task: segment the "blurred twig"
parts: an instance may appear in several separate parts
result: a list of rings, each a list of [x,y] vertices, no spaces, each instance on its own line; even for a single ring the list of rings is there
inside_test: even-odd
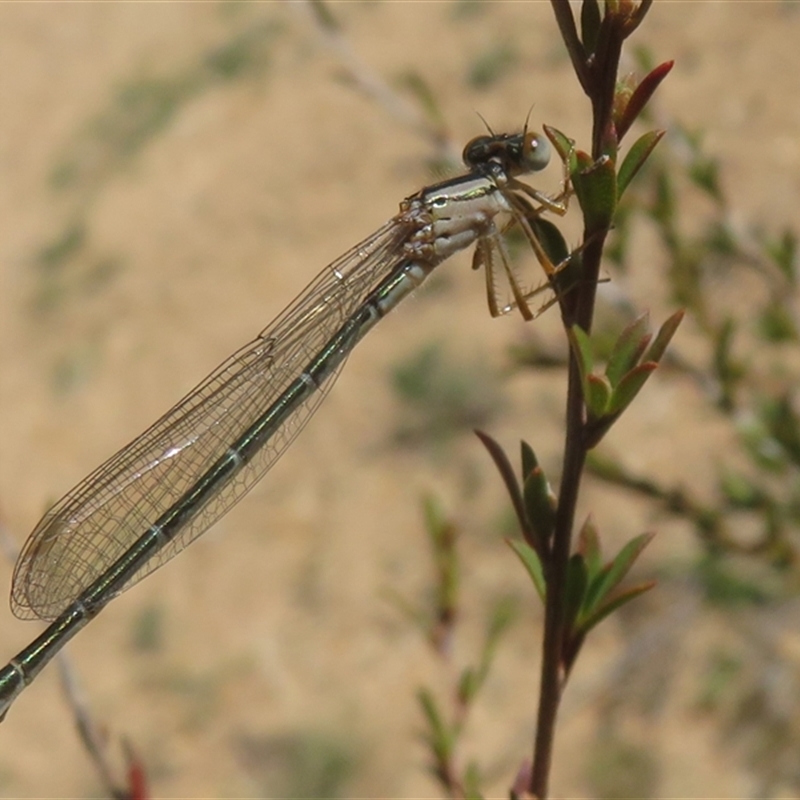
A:
[[[302,0],[294,6],[304,9],[323,43],[339,61],[346,78],[356,89],[375,102],[393,118],[427,142],[438,156],[454,164],[461,164],[461,151],[450,136],[440,115],[430,112],[431,104],[427,102],[428,114],[408,101],[357,55],[346,37],[328,5],[321,0]],[[418,96],[430,99],[430,94],[426,87],[420,85],[421,78],[409,80]]]

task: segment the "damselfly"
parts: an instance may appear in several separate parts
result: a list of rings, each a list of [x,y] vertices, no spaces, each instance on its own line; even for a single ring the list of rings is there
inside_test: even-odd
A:
[[[16,616],[51,621],[49,627],[0,671],[0,717],[57,652],[116,596],[173,557],[229,510],[273,465],[312,416],[354,346],[382,318],[427,278],[436,266],[455,253],[477,243],[474,266],[485,266],[490,308],[495,315],[517,307],[528,320],[552,303],[552,298],[533,310],[529,301],[548,288],[557,268],[550,263],[530,224],[544,210],[562,211],[567,185],[559,196],[552,199],[520,181],[518,176],[543,169],[549,161],[548,141],[525,130],[522,134],[481,136],[469,143],[464,152],[467,174],[426,188],[402,201],[398,215],[324,269],[288,308],[258,336],[222,364],[150,428],[89,475],[45,514],[27,541],[15,567],[10,605]],[[548,276],[544,284],[530,292],[522,289],[507,254],[496,220],[502,213],[523,230]],[[494,283],[499,270],[511,288],[510,302],[499,303]]]

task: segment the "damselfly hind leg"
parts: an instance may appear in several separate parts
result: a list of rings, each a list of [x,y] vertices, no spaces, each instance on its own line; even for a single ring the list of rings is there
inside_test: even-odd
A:
[[[485,266],[490,311],[494,316],[503,315],[517,308],[526,320],[533,320],[557,302],[579,280],[571,268],[575,263],[576,252],[570,252],[560,231],[554,224],[541,216],[545,209],[532,207],[527,201],[515,207],[512,218],[500,234],[480,241],[475,253],[473,267]],[[523,289],[511,262],[507,247],[502,235],[515,226],[519,227],[545,273],[545,279],[533,288]],[[503,304],[498,303],[499,292],[497,277],[499,271],[496,265],[498,259],[502,262],[502,273],[511,288],[511,299]]]

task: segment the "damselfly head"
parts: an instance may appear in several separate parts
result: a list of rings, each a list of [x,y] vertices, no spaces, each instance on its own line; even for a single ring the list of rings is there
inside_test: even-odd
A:
[[[472,169],[478,169],[492,163],[499,163],[508,177],[543,170],[550,161],[550,147],[546,138],[540,134],[525,130],[521,133],[513,134],[495,134],[478,136],[467,143],[462,154],[465,165]]]

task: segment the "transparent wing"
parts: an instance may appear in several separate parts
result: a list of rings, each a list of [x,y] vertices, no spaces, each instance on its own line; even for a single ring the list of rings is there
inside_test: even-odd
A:
[[[95,470],[46,513],[28,539],[15,567],[11,598],[12,612],[20,618],[54,619],[113,564],[227,451],[233,441],[262,415],[402,257],[402,245],[410,233],[408,225],[395,218],[324,269],[278,318],[251,342],[231,356],[157,422]],[[126,589],[176,555],[234,505],[267,472],[309,420],[338,374],[338,369],[282,423],[262,449],[173,538],[124,585]]]

